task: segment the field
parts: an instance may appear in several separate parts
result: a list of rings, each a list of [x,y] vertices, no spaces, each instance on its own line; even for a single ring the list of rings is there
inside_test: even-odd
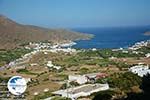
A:
[[[1,80],[1,82],[3,78],[8,78],[14,75],[20,75],[26,78],[30,78],[31,79],[29,83],[28,84],[28,88],[25,94],[27,99],[42,99],[50,96],[52,91],[55,91],[60,89],[65,84],[67,79],[68,79],[68,75],[77,74],[83,75],[82,74],[102,72],[108,74],[108,77],[105,79],[97,80],[98,83],[103,83],[108,82],[113,91],[116,95],[125,96],[127,92],[136,91],[142,92],[139,88],[139,86],[141,82],[141,78],[136,75],[133,74],[128,72],[128,68],[132,66],[133,65],[140,63],[150,64],[150,58],[146,58],[145,59],[144,54],[135,54],[131,52],[133,51],[128,51],[128,53],[125,53],[121,51],[113,51],[110,49],[101,49],[96,51],[88,50],[78,50],[77,52],[73,53],[66,53],[62,52],[56,53],[48,52],[45,54],[44,52],[40,52],[32,56],[32,57],[28,62],[22,63],[21,67],[22,65],[26,66],[22,68],[16,67],[12,67],[4,69],[0,72]],[[4,63],[5,64],[11,61],[20,57],[24,54],[30,52],[25,50],[24,49],[21,53],[19,49],[14,51],[1,51],[1,65],[3,61]],[[61,66],[60,70],[53,69],[48,67],[47,65],[48,61],[52,61],[53,64],[57,66]],[[141,50],[144,50],[147,54],[147,50],[145,48]],[[93,96],[89,97],[92,98]]]

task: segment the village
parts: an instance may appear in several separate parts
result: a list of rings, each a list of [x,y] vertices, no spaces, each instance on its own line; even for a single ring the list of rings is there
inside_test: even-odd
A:
[[[112,56],[108,56],[108,59],[97,57],[97,54],[94,53],[100,50],[94,49],[94,48],[90,50],[88,54],[86,53],[87,51],[82,50],[78,50],[71,48],[71,46],[76,44],[73,42],[69,42],[71,43],[67,43],[59,45],[52,45],[48,43],[28,43],[30,44],[24,48],[28,49],[32,49],[32,51],[31,52],[24,55],[22,57],[11,62],[3,69],[5,74],[6,73],[8,74],[5,76],[20,75],[26,78],[26,80],[29,85],[28,90],[27,90],[30,95],[29,97],[35,97],[35,98],[42,94],[52,91],[48,97],[48,95],[41,99],[49,100],[53,100],[52,99],[58,96],[62,97],[71,98],[71,100],[76,100],[81,97],[86,97],[92,95],[92,94],[100,91],[104,91],[111,90],[112,88],[107,80],[110,76],[111,74],[116,73],[121,73],[130,72],[137,75],[137,76],[142,77],[147,74],[150,73],[149,65],[150,65],[149,61],[145,62],[141,60],[138,62],[128,65],[130,66],[121,70],[120,69],[120,68],[114,66],[121,63],[113,63],[119,60],[120,61],[121,59],[116,56],[110,55]],[[143,47],[147,47],[149,41],[145,42],[141,42],[134,45],[136,46],[130,47],[129,46],[129,50],[123,49],[115,49],[111,50],[111,52],[120,53],[121,51],[121,54],[126,55],[131,52],[133,53],[128,56],[132,55],[137,56],[140,52],[142,54],[142,58],[141,59],[149,59],[150,57],[150,52],[135,51]],[[82,59],[81,62],[73,59],[77,58]],[[124,60],[122,61],[128,62],[128,59],[123,58]],[[102,82],[98,83],[97,84],[97,80],[102,80]],[[88,57],[88,58],[84,56],[84,52]],[[101,68],[98,66],[109,66],[107,67],[101,67]],[[62,88],[61,87],[65,84],[66,84],[66,86]],[[37,87],[41,87],[42,88],[37,89]],[[67,64],[70,63],[70,65]],[[137,53],[134,52],[139,52]],[[71,57],[76,57],[74,58]],[[65,59],[70,59],[68,60]],[[92,63],[95,62],[94,64]],[[92,68],[89,67],[94,67]],[[45,84],[50,84],[48,85]]]

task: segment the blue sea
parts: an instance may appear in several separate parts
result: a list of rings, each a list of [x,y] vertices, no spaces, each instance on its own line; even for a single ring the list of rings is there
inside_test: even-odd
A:
[[[94,35],[94,38],[93,38],[89,40],[84,40],[74,41],[78,44],[73,46],[75,48],[85,48],[83,49],[96,48],[100,49],[109,48],[118,48],[123,47],[121,48],[126,48],[136,43],[137,42],[148,40],[150,40],[150,36],[146,36],[143,34],[147,31],[150,31],[150,26],[147,26],[143,27],[120,27],[98,28],[78,28],[72,29],[75,31],[85,33],[89,33]]]

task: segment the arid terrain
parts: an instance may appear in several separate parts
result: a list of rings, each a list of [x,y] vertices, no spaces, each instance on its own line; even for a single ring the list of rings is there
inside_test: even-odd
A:
[[[90,39],[93,36],[90,34],[84,34],[77,32],[72,31],[64,29],[52,29],[44,28],[36,26],[30,25],[26,25],[20,24],[6,17],[7,16],[0,15],[0,49],[10,49],[18,47],[22,45],[25,45],[29,43],[30,42],[39,42],[41,41],[46,42],[48,41],[54,43],[59,43],[66,42],[74,40]]]
[[[148,46],[146,47],[142,47],[139,49],[135,51],[140,52],[144,52],[141,54],[136,54],[131,50],[125,50],[129,52],[128,53],[123,50],[119,50],[117,51],[109,49],[91,50],[78,50],[74,52],[67,52],[69,53],[62,51],[57,52],[45,51],[40,51],[35,54],[32,55],[29,60],[22,61],[22,60],[15,65],[8,67],[4,68],[0,73],[1,78],[3,79],[8,78],[12,76],[19,75],[24,77],[25,78],[29,79],[28,87],[25,96],[28,99],[34,99],[32,100],[38,99],[36,100],[47,98],[51,96],[52,96],[52,92],[58,90],[65,87],[63,86],[65,85],[69,75],[81,75],[95,73],[103,73],[107,74],[107,77],[103,79],[98,80],[95,82],[101,83],[105,82],[107,80],[111,88],[115,94],[115,98],[118,98],[126,96],[126,92],[127,93],[132,91],[141,92],[141,89],[139,87],[140,78],[136,75],[130,73],[128,69],[131,67],[140,63],[146,65],[150,65],[150,58],[145,56],[148,52],[150,48]],[[61,68],[59,69],[52,68],[47,64],[51,61],[54,66],[61,66]],[[87,99],[91,100],[93,98],[94,94],[87,98]],[[123,78],[128,78],[124,81],[118,83]],[[131,82],[131,83],[127,85],[126,83],[127,82]],[[124,76],[127,75],[126,77]]]

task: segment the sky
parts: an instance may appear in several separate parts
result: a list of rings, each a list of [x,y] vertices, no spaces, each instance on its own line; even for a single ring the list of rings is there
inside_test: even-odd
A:
[[[133,26],[150,25],[150,0],[0,0],[0,14],[1,14],[18,22],[23,24],[27,24],[40,26],[49,27],[57,27],[61,28],[70,27],[103,27],[124,26]]]

